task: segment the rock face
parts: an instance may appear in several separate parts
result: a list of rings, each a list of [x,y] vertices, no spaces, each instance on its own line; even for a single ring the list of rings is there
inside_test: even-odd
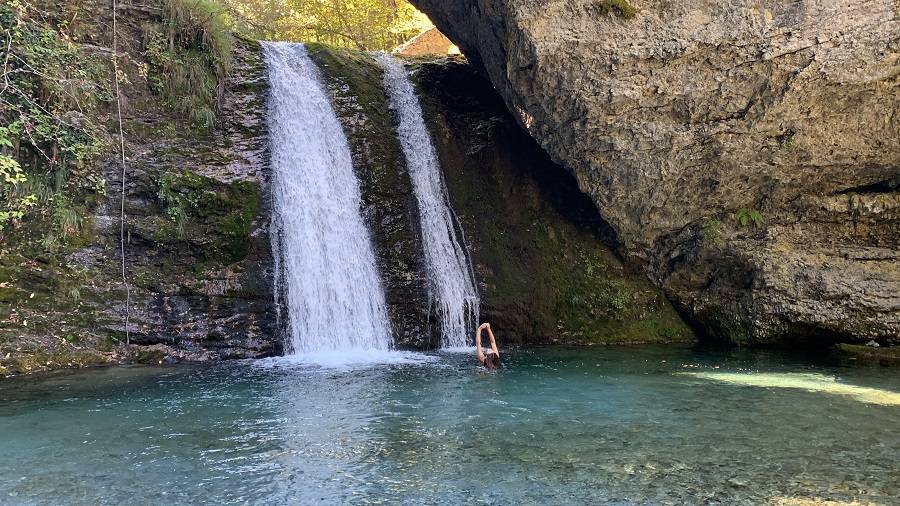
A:
[[[492,82],[518,120],[547,152],[571,171],[617,233],[624,253],[645,263],[648,273],[680,308],[691,314],[711,336],[738,342],[900,339],[900,63],[900,22],[895,1],[887,0],[760,2],[753,0],[689,3],[650,0],[598,0],[413,0]]]
[[[268,86],[259,45],[253,42],[235,40],[234,67],[225,87],[219,124],[212,132],[195,130],[157,104],[139,70],[140,54],[135,51],[122,71],[129,75],[128,86],[123,86],[125,146],[128,159],[125,200],[125,264],[130,287],[129,340],[135,347],[127,348],[124,322],[126,294],[121,280],[119,240],[121,172],[113,151],[104,160],[105,192],[86,220],[84,235],[53,251],[36,250],[25,241],[4,245],[0,274],[6,291],[0,299],[0,367],[13,374],[126,360],[157,364],[172,359],[197,361],[268,356],[280,351],[272,286],[272,259],[268,230],[270,215],[265,98]],[[141,30],[137,22],[128,29]]]
[[[270,201],[265,99],[268,87],[259,47],[256,43],[237,40],[234,51],[234,68],[224,88],[220,126],[206,138],[185,138],[179,135],[157,137],[140,149],[133,144],[130,179],[127,184],[126,211],[129,215],[127,257],[133,283],[133,342],[140,344],[170,344],[183,356],[193,359],[248,358],[274,354],[281,348],[275,327],[272,287],[272,258],[268,231],[270,220]],[[117,216],[102,216],[110,210],[107,203],[100,211],[98,232],[105,235],[117,232],[103,226],[116,223]],[[110,192],[114,204],[118,202],[119,192]],[[118,181],[117,174],[108,174],[108,181]],[[117,321],[109,330],[122,330]]]
[[[696,338],[658,288],[621,261],[613,251],[614,235],[589,198],[579,191],[576,180],[555,162],[518,126],[489,82],[461,59],[418,60],[411,66],[426,120],[440,160],[451,203],[469,245],[481,297],[481,318],[501,330],[504,343],[635,343],[690,342]]]
[[[125,206],[127,225],[126,264],[131,285],[130,341],[136,345],[168,345],[167,353],[190,360],[260,357],[277,353],[281,345],[276,333],[272,286],[272,259],[268,232],[270,212],[265,98],[268,87],[260,51],[257,43],[238,40],[235,44],[233,70],[226,83],[219,127],[209,134],[148,135],[132,130],[125,153],[130,153]],[[121,178],[118,165],[111,165],[106,176],[112,191],[95,216],[96,234],[107,241],[76,254],[80,260],[115,279],[109,268],[117,263],[117,245]],[[121,286],[112,285],[114,291],[92,310],[103,316],[98,329],[122,339],[124,330]]]
[[[436,146],[452,204],[471,251],[482,300],[482,316],[502,331],[505,343],[588,342],[616,343],[694,341],[695,337],[657,287],[624,266],[604,241],[610,231],[568,173],[552,161],[516,123],[493,88],[465,62],[451,58],[415,60],[411,67],[427,122]],[[363,201],[363,214],[370,231],[384,287],[395,347],[425,349],[440,346],[438,315],[429,313],[428,281],[424,261],[418,208],[383,85],[383,70],[369,54],[309,43],[309,56],[316,62],[349,141]]]

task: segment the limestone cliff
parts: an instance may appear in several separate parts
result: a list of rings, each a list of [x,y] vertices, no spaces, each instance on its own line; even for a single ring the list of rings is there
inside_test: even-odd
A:
[[[518,120],[548,153],[567,167],[618,234],[624,253],[645,263],[647,272],[683,310],[692,314],[711,336],[741,342],[900,339],[900,63],[900,22],[896,3],[890,0],[681,2],[642,0],[413,0],[492,82]]]

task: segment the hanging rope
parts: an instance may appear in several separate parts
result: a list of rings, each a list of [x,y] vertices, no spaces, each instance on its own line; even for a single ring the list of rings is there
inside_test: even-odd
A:
[[[118,69],[117,34],[117,0],[112,0],[112,18],[113,36],[112,51],[118,125],[120,141],[121,167],[120,231],[121,275],[126,294],[124,324],[126,339],[126,345],[130,345],[130,332],[129,328],[130,310],[130,288],[127,279],[125,249],[125,201],[126,179],[126,162],[122,121]]]

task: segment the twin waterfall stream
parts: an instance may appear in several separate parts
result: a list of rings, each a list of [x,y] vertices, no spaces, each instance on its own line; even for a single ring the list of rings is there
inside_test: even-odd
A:
[[[268,119],[271,152],[273,208],[271,244],[276,263],[275,288],[280,318],[286,333],[286,354],[307,354],[388,351],[393,344],[384,291],[369,232],[361,214],[360,186],[352,163],[350,147],[317,68],[302,43],[263,43],[271,86]],[[419,102],[401,61],[383,53],[376,57],[385,72],[385,85],[418,206],[431,305],[440,324],[442,345],[447,348],[464,347],[478,315],[479,301],[472,268],[462,243],[462,233],[451,209],[437,156],[424,122]]]

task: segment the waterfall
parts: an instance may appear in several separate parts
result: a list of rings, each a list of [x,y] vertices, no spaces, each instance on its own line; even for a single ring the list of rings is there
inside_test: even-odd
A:
[[[390,106],[396,117],[398,135],[408,168],[419,209],[430,296],[439,316],[444,347],[464,347],[478,317],[479,301],[472,268],[463,245],[457,236],[457,226],[450,204],[436,152],[423,118],[422,110],[413,86],[401,61],[389,54],[378,54],[377,58],[384,70],[385,87],[390,99]]]
[[[362,217],[359,184],[354,172],[348,142],[324,88],[320,74],[302,44],[266,42],[263,47],[271,87],[268,105],[268,124],[271,151],[273,208],[271,237],[276,266],[276,297],[284,301],[286,311],[280,312],[288,332],[287,353],[298,354],[362,350],[386,350],[390,348],[391,338],[384,295],[370,238]]]

